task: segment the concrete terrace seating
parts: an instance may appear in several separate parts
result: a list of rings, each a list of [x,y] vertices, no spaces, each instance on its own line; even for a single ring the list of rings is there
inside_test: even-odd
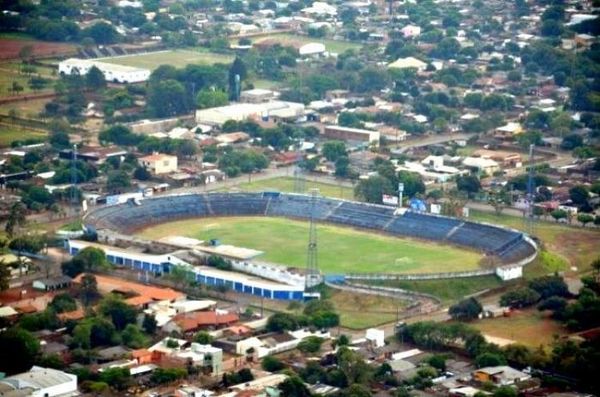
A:
[[[388,227],[386,231],[390,233],[418,238],[436,240],[444,240],[449,232],[455,227],[459,225],[461,221],[451,218],[440,217],[416,213],[408,211],[404,216],[396,218]]]
[[[233,216],[256,215],[263,215],[266,209],[266,205],[269,199],[263,197],[262,193],[252,193],[248,194],[244,193],[237,193],[233,194],[229,193],[216,193],[205,195],[205,198],[209,201],[213,216]]]
[[[381,229],[392,219],[393,215],[394,209],[390,207],[371,206],[358,203],[344,202],[341,206],[337,207],[325,220],[334,223],[339,223],[359,227],[373,229]]]
[[[492,253],[508,242],[518,234],[512,231],[492,226],[470,222],[465,222],[458,230],[449,237],[448,241],[461,245],[469,246],[483,251]]]
[[[498,227],[446,217],[408,211],[402,215],[394,215],[394,208],[369,204],[318,197],[314,204],[314,216],[316,220],[367,229],[379,230],[389,234],[452,243],[496,255],[505,263],[513,263],[528,257],[535,253],[535,248],[524,238],[522,233]],[[130,233],[145,226],[182,219],[217,216],[271,216],[308,219],[313,209],[312,199],[309,195],[248,193],[205,193],[154,197],[141,200],[139,204],[129,203],[95,208],[85,218],[86,226],[97,229],[111,229],[126,233]]]
[[[286,195],[282,194],[277,198],[273,198],[270,203],[267,213],[268,216],[281,216],[286,217],[306,219],[310,217],[312,206],[311,202],[312,198],[308,196],[294,195]],[[318,220],[324,220],[329,212],[333,210],[339,203],[340,201],[323,198],[318,198],[315,203],[314,210],[314,217]]]

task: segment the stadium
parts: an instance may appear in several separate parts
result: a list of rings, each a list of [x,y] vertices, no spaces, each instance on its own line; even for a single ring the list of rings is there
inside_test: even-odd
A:
[[[373,278],[398,277],[409,279],[422,279],[463,277],[495,274],[504,280],[520,277],[524,266],[535,258],[538,247],[528,236],[518,231],[497,226],[380,205],[305,195],[274,192],[256,193],[215,193],[172,195],[149,198],[93,209],[83,219],[87,230],[97,232],[108,231],[122,235],[134,236],[143,229],[180,220],[220,219],[226,217],[258,217],[308,221],[311,217],[321,226],[333,225],[339,227],[358,230],[375,235],[426,243],[431,245],[474,252],[485,258],[493,258],[492,265],[462,272],[448,271],[442,258],[434,273],[414,271],[409,274],[396,274],[378,271],[371,272],[367,261],[359,268],[340,274],[334,274],[326,268],[320,268],[326,280],[330,278],[368,279]],[[273,276],[273,267],[263,267],[263,272],[247,270],[254,267],[244,262],[234,269],[287,284],[294,287],[289,293],[279,294],[279,299],[293,299],[298,297],[299,278]],[[242,292],[251,292],[240,285],[239,290],[235,282],[220,273],[219,281],[211,276],[211,283],[224,284]],[[162,262],[152,266],[138,265],[141,270],[161,271]],[[277,299],[273,290],[266,293],[261,289],[260,294],[253,290],[253,294]],[[208,277],[197,272],[197,281],[208,283]],[[319,252],[328,251],[327,245],[319,244]],[[305,242],[307,236],[297,237]]]

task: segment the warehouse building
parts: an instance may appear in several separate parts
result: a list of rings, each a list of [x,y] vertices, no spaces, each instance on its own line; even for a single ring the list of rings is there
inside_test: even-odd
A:
[[[57,396],[71,396],[80,395],[77,391],[77,376],[56,369],[33,366],[29,371],[4,378],[0,382],[0,395],[13,396],[52,397]]]
[[[194,266],[180,258],[184,254],[181,252],[159,255],[139,252],[106,245],[77,240],[67,240],[67,247],[70,255],[76,255],[80,250],[90,246],[102,249],[105,253],[108,261],[114,265],[128,267],[135,270],[157,275],[169,273],[173,266],[180,266],[189,270],[193,275],[196,282],[211,286],[217,286],[224,285],[235,292],[249,294],[269,299],[284,300],[303,300],[304,285],[300,283],[288,284],[233,271],[225,271],[205,266]],[[235,269],[237,263],[233,260]]]
[[[86,75],[93,66],[97,67],[104,75],[106,82],[125,83],[136,83],[148,81],[151,73],[149,69],[113,64],[96,60],[90,60],[71,58],[59,63],[59,73],[63,75],[72,75],[77,74],[82,75]]]
[[[380,136],[380,132],[376,131],[363,129],[346,127],[335,125],[329,125],[324,127],[323,135],[328,138],[333,139],[348,141],[366,142],[371,143],[379,144]]]

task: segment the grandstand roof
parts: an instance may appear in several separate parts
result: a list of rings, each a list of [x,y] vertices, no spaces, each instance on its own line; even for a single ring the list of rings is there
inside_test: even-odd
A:
[[[219,255],[241,260],[248,260],[256,257],[264,253],[263,251],[229,245],[219,245],[215,246],[198,246],[194,248],[198,250],[207,253]]]

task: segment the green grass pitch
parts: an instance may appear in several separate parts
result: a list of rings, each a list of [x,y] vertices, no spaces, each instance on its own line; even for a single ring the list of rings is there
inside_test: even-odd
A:
[[[121,65],[146,68],[153,70],[164,64],[171,65],[178,68],[182,68],[189,64],[204,64],[209,65],[217,63],[229,64],[233,61],[233,57],[229,55],[212,53],[212,52],[197,50],[172,50],[135,55],[99,59],[100,61],[110,63]]]
[[[321,271],[327,274],[350,273],[356,272],[417,273],[446,272],[477,269],[481,255],[476,252],[437,243],[387,236],[354,229],[326,224],[321,224],[317,226],[318,242],[318,264]],[[306,251],[309,223],[281,218],[253,217],[223,217],[221,218],[205,218],[177,221],[149,227],[139,233],[143,238],[156,239],[171,235],[180,235],[206,240],[215,238],[220,240],[222,244],[228,244],[265,251],[256,259],[279,264],[296,267],[304,267],[306,262]]]

